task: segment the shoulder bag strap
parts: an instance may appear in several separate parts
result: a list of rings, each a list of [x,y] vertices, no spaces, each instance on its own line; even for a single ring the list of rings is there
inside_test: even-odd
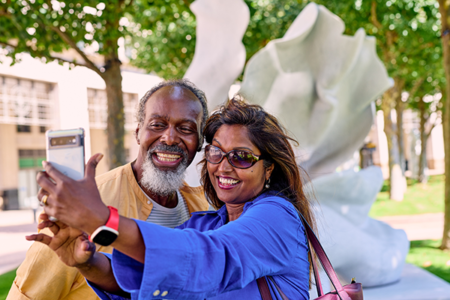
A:
[[[317,237],[314,233],[312,229],[303,216],[304,215],[300,215],[304,224],[305,229],[309,242],[314,250],[323,268],[331,282],[338,295],[341,300],[347,300],[347,299],[351,300],[347,295],[342,286],[324,250]],[[317,270],[317,266],[312,258],[313,267]],[[318,295],[319,297],[323,295],[322,287],[320,285],[320,289],[322,293]],[[315,272],[315,277],[319,277],[319,275]],[[312,252],[310,256],[312,257]],[[320,278],[319,281],[320,284]],[[319,287],[318,290],[319,293]]]
[[[272,297],[265,277],[261,277],[261,278],[256,279],[258,287],[263,300],[272,300]]]

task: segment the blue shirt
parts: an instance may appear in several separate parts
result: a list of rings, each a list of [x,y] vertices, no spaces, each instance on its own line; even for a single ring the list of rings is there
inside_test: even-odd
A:
[[[217,211],[197,212],[186,222],[175,229],[166,228],[155,224],[135,220],[142,234],[146,248],[144,265],[116,250],[112,253],[112,268],[119,286],[125,291],[131,294],[131,299],[262,299],[255,279],[268,275],[272,275],[277,284],[289,299],[309,299],[309,268],[307,243],[303,225],[294,206],[283,198],[267,193],[245,204],[242,215],[236,220],[227,223],[228,215],[225,205]],[[91,285],[101,299],[121,299],[102,291]],[[269,282],[273,298],[277,300],[277,296]]]

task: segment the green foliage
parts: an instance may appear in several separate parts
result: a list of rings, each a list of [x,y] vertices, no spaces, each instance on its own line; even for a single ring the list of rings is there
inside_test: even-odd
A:
[[[447,251],[443,251],[439,249],[441,242],[440,240],[425,240],[421,241],[411,241],[410,250],[405,261],[415,265],[426,270],[435,275],[450,283],[450,252]]]
[[[108,5],[102,2],[92,0],[63,2],[38,0],[32,1],[9,1],[3,0],[0,9],[0,44],[7,45],[8,55],[14,58],[18,53],[29,52],[32,56],[52,60],[57,59],[54,55],[70,48],[79,48],[83,50],[90,46],[98,53],[102,55],[111,56],[117,51],[117,39],[125,34],[125,29],[119,23],[121,17],[126,13],[130,13],[134,7],[121,0],[108,1]]]
[[[130,17],[133,21],[128,28],[129,32],[134,33],[126,38],[127,43],[132,49],[131,57],[135,66],[154,72],[164,78],[181,78],[186,71],[192,60],[195,50],[196,22],[194,14],[189,10],[189,2],[179,0],[177,1],[149,1],[146,3],[143,1],[136,4],[138,8],[134,14]]]
[[[376,200],[372,207],[369,215],[374,218],[383,216],[406,215],[410,215],[428,213],[434,213],[443,212],[444,208],[444,204],[442,200],[444,195],[444,175],[438,175],[436,176],[431,176],[427,184],[425,185],[418,183],[414,180],[408,180],[408,188],[404,196],[404,200],[399,202],[390,200],[389,197],[389,191],[387,187],[387,180],[382,190],[378,195]]]
[[[2,300],[6,299],[13,282],[16,275],[16,270],[14,270],[7,273],[0,275],[0,300]]]

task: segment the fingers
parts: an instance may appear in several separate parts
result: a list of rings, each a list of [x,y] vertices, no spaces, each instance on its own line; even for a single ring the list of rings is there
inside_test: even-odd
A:
[[[37,228],[40,230],[44,229],[45,228],[49,228],[51,232],[55,235],[59,232],[60,228],[57,224],[49,220],[47,220],[38,224]]]
[[[59,183],[65,180],[72,180],[67,176],[63,174],[53,166],[50,162],[44,161],[43,160],[42,164],[45,170],[45,173],[58,184]],[[41,185],[44,189],[46,189],[45,187]]]
[[[98,153],[97,153],[90,158],[86,165],[85,176],[85,177],[94,179],[95,177],[95,171],[98,164],[103,157],[105,155]]]
[[[51,242],[52,241],[52,237],[49,236],[44,234],[32,234],[34,235],[25,236],[26,240],[30,241],[34,241],[42,243],[48,246]]]
[[[41,200],[43,196],[53,192],[56,186],[50,179],[47,173],[45,172],[38,172],[36,179],[38,184],[41,188],[38,194],[38,198],[41,202]]]

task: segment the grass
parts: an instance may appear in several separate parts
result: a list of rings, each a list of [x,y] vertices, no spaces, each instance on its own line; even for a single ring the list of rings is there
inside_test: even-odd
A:
[[[5,300],[12,285],[14,279],[16,275],[16,270],[13,270],[0,276],[0,300]]]
[[[438,248],[441,242],[440,240],[424,240],[422,241],[411,241],[410,251],[409,252],[406,259],[406,262],[413,264],[432,273],[437,276],[450,283],[450,251],[443,251]]]
[[[437,175],[435,176],[431,176],[427,184],[422,184],[418,183],[414,180],[408,179],[408,186],[403,201],[396,202],[398,201],[389,200],[389,188],[386,180],[381,191],[378,195],[376,200],[372,207],[369,215],[374,218],[383,216],[402,215],[409,215],[429,213],[436,213],[444,211],[444,175]]]

